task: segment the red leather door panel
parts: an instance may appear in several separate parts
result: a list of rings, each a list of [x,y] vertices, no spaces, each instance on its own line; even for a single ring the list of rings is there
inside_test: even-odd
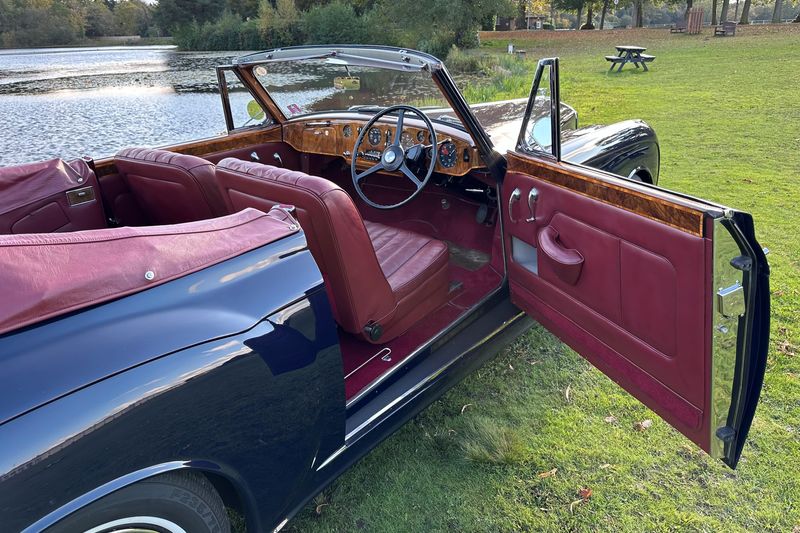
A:
[[[710,450],[711,352],[711,303],[712,241],[705,231],[704,210],[687,200],[686,204],[636,190],[625,196],[624,186],[614,182],[606,188],[602,182],[580,175],[580,169],[560,170],[561,164],[541,166],[534,161],[510,155],[509,170],[502,187],[506,246],[512,301],[704,449]],[[538,194],[529,206],[527,199],[532,187]]]
[[[97,179],[84,160],[76,160],[69,163],[56,159],[43,162],[0,169],[0,234],[43,233],[62,232],[104,228],[106,224]]]

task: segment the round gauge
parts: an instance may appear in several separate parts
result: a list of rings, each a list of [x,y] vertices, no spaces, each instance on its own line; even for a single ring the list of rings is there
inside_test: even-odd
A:
[[[441,165],[445,168],[451,168],[455,166],[457,158],[457,149],[455,144],[449,140],[440,145],[438,153],[438,158]]]
[[[368,135],[368,140],[371,145],[378,145],[381,141],[382,134],[379,128],[374,127],[369,130]]]
[[[343,127],[343,133],[344,137],[348,138],[352,136],[353,131],[351,125],[348,124]]]
[[[420,143],[424,143],[425,141],[425,131],[420,130],[420,131],[417,132],[416,137],[418,142]]]
[[[400,142],[402,147],[406,150],[410,148],[414,145],[414,141],[410,133],[404,131],[401,136]]]

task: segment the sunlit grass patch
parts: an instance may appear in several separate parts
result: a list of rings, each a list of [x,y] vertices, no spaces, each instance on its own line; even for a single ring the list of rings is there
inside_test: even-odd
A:
[[[525,455],[525,445],[519,434],[512,428],[495,419],[484,416],[467,417],[467,421],[461,424],[461,433],[459,439],[459,445],[466,458],[471,461],[479,463],[500,464],[510,464],[517,463],[523,460]]]

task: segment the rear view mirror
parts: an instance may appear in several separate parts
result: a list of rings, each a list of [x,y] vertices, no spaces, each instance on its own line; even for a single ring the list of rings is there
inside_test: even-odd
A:
[[[347,90],[360,90],[360,78],[353,76],[343,76],[334,78],[334,89],[349,91]]]

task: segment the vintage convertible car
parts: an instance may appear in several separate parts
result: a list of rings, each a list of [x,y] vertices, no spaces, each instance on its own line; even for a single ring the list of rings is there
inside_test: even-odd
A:
[[[43,162],[0,170],[0,523],[5,531],[229,531],[226,507],[239,510],[251,531],[278,530],[314,495],[400,426],[537,321],[711,455],[735,468],[751,424],[764,375],[769,323],[768,265],[748,214],[644,183],[657,179],[658,149],[653,132],[641,122],[578,131],[573,111],[559,102],[558,59],[540,60],[527,104],[469,108],[441,61],[424,53],[383,47],[325,46],[280,49],[249,55],[217,69],[228,135],[161,149],[127,148],[108,159]],[[507,152],[497,148],[513,123],[519,127]]]

